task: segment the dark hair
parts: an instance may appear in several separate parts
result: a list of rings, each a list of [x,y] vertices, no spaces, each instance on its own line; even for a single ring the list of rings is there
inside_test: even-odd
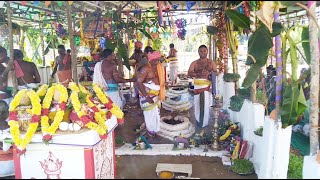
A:
[[[65,46],[63,45],[58,45],[58,49],[61,49],[65,50]]]
[[[68,48],[67,53],[71,53],[71,50],[69,49]]]
[[[18,49],[14,49],[13,54],[14,52],[14,59],[18,59],[23,58],[23,52],[22,51]]]
[[[7,103],[5,101],[1,100],[0,101],[0,121],[6,120],[9,114],[8,111],[9,113],[9,107]]]
[[[170,46],[170,48],[174,48],[174,44],[172,43],[168,46]]]
[[[153,52],[153,51],[152,47],[148,46],[146,46],[144,50],[144,52],[148,54],[149,52]]]
[[[104,49],[101,55],[101,58],[106,58],[114,52],[110,49]]]
[[[208,49],[207,46],[203,45],[202,44],[199,48],[199,49],[204,48]]]
[[[0,46],[0,54],[5,53],[8,51],[3,47]]]

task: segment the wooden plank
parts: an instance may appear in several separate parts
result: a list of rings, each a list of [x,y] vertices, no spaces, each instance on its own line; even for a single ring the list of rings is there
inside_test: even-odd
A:
[[[192,172],[192,164],[171,164],[163,163],[159,163],[157,164],[156,173],[158,173],[162,171],[170,171],[176,173],[184,173],[188,174],[189,178],[191,176]]]

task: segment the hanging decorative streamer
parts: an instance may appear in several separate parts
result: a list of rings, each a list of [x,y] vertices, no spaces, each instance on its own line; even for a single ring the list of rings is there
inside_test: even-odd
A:
[[[21,1],[21,5],[25,6],[26,4],[27,6],[27,1]],[[2,0],[2,2],[3,2],[3,1]]]
[[[51,1],[45,1],[45,7],[49,7],[49,6],[51,3]]]
[[[72,6],[73,2],[74,1],[68,1],[69,5]]]
[[[248,1],[244,1],[244,3],[242,4],[244,12],[244,13],[247,17],[251,17],[250,16],[249,2]]]
[[[163,17],[162,6],[161,1],[157,1],[158,13],[158,21],[160,26],[163,26]]]
[[[196,1],[186,1],[187,12],[188,10],[188,13],[191,9],[196,3]]]
[[[283,76],[282,71],[283,67],[282,62],[282,55],[281,57],[282,50],[281,39],[280,35],[279,35],[275,37],[275,43],[276,61],[276,75],[277,73],[276,80],[276,108],[278,113],[277,114],[277,119],[279,119],[280,113],[280,108],[282,96],[282,84]],[[279,10],[277,7],[274,14],[274,18],[275,22],[280,22],[280,17]]]
[[[242,14],[244,14],[243,7],[242,5],[238,7],[238,12]]]
[[[174,8],[175,11],[179,6],[179,4],[175,4],[171,6]]]
[[[63,5],[63,1],[57,1],[57,5],[60,7],[64,6]]]
[[[34,5],[37,6],[39,5],[40,1],[34,1]]]

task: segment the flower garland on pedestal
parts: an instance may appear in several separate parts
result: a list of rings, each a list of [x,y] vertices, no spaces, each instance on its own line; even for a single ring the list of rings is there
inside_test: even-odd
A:
[[[111,113],[117,117],[118,124],[123,124],[124,122],[124,118],[123,120],[124,114],[119,107],[115,105],[111,99],[107,96],[97,84],[93,84],[93,89],[99,99]],[[107,118],[109,119],[108,116]]]
[[[41,108],[40,99],[35,91],[26,89],[18,92],[15,96],[13,100],[10,105],[9,112],[9,120],[10,132],[12,136],[14,142],[17,147],[17,154],[21,155],[25,153],[27,145],[29,144],[32,139],[32,138],[36,131],[39,124],[41,112]],[[31,113],[32,111],[32,117],[27,131],[23,139],[20,136],[19,124],[18,119],[18,113],[15,109],[19,106],[21,99],[25,94],[30,98],[32,106]]]
[[[37,91],[37,95],[40,97],[44,97],[46,94],[49,87],[47,84],[43,84]]]
[[[75,111],[77,115],[85,126],[90,129],[94,130],[99,134],[101,139],[106,139],[107,137],[108,128],[105,124],[105,120],[102,116],[103,112],[94,104],[90,94],[83,86],[79,85],[79,87],[73,82],[69,82],[69,87],[72,91],[71,95],[70,96],[71,102]],[[83,93],[87,94],[86,101],[86,102],[89,106],[95,113],[94,117],[97,123],[91,121],[89,117],[84,113],[86,112],[81,111],[81,104],[78,97],[78,93],[81,91]]]
[[[48,89],[47,93],[43,101],[43,108],[42,112],[41,123],[43,136],[43,140],[46,144],[47,143],[52,139],[52,135],[55,133],[59,126],[59,125],[63,119],[64,114],[66,109],[66,103],[68,99],[68,94],[67,90],[64,86],[60,84],[56,84]],[[49,118],[48,116],[50,111],[49,111],[55,91],[56,89],[60,94],[59,104],[59,108],[54,119],[53,123],[49,126]]]

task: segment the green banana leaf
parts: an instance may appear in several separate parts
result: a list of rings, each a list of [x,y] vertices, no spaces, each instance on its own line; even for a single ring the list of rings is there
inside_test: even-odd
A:
[[[303,50],[304,50],[305,58],[307,64],[310,65],[311,54],[310,51],[309,33],[309,29],[308,27],[304,27],[302,31],[301,38]]]
[[[125,46],[122,41],[123,40],[119,40],[118,47],[118,51],[119,55],[123,58],[124,62],[124,65],[128,68],[126,69],[130,70],[129,59],[127,52],[127,50]]]
[[[116,47],[116,43],[112,43],[111,40],[107,39],[106,39],[105,43],[105,47],[112,50],[113,51],[114,51]]]
[[[306,101],[302,88],[299,89],[298,84],[294,83],[292,84],[288,84],[285,88],[285,93],[284,91],[282,106],[280,107],[282,126],[282,128],[286,128],[286,127],[297,123],[298,118],[303,114],[307,106]]]
[[[147,38],[152,40],[152,38],[150,34],[142,29],[139,29],[139,31],[141,31]]]
[[[248,29],[250,28],[250,21],[249,17],[245,16],[245,15],[238,12],[235,10],[229,9],[225,11],[225,13],[227,16],[235,25],[236,26],[241,28]]]
[[[298,62],[297,51],[297,47],[295,43],[290,36],[287,36],[288,41],[290,46],[290,55],[292,71],[292,80],[296,81],[297,79]]]
[[[283,29],[283,25],[282,27],[281,23],[274,22],[272,25],[273,32],[272,30],[271,36],[274,37],[280,34]]]
[[[246,65],[250,65],[256,63],[260,65],[260,67],[264,66],[266,63],[267,59],[265,58],[268,54],[271,47],[272,49],[273,45],[271,34],[270,32],[265,25],[261,25],[250,37],[248,43],[248,56],[246,61]],[[252,57],[256,60],[253,60],[251,56],[254,56]]]
[[[259,64],[253,64],[248,70],[245,78],[242,84],[242,87],[245,89],[249,88],[257,79],[259,76],[260,72],[260,68],[261,68]],[[265,58],[267,59],[267,55]]]

